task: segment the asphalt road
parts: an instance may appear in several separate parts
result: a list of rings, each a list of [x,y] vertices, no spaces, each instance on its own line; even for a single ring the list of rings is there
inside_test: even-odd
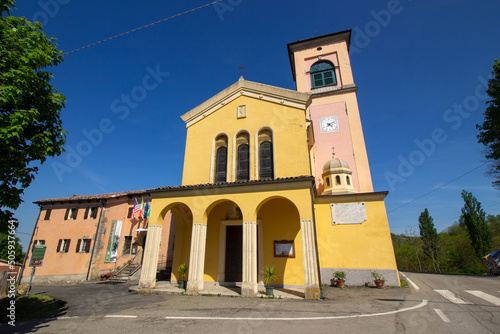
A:
[[[61,317],[17,324],[16,328],[10,328],[5,325],[0,326],[0,332],[28,333],[32,332],[49,333],[122,333],[126,332],[151,333],[250,333],[276,331],[280,333],[307,333],[311,332],[346,333],[500,333],[500,277],[405,273],[415,286],[381,289],[350,287],[345,289],[327,288],[324,300],[317,301],[234,298],[213,296],[148,295],[132,294],[127,291],[129,284],[88,284],[68,286],[35,287],[31,292],[44,294],[66,301],[68,309]]]

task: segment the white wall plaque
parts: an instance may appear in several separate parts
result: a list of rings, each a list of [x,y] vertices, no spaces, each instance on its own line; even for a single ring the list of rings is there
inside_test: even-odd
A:
[[[365,207],[365,203],[363,202],[361,203],[357,203],[335,204],[330,204],[332,213],[332,225],[347,224],[359,224],[363,223],[367,219]]]
[[[240,118],[245,118],[246,116],[246,105],[240,105],[242,106],[238,106],[237,111],[237,116],[238,120]]]

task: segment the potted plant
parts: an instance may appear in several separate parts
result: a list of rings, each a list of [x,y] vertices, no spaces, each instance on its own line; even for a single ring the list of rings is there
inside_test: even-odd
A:
[[[178,266],[177,270],[179,274],[179,288],[184,289],[186,288],[186,282],[185,282],[188,272],[188,265],[184,263]]]
[[[370,273],[374,279],[374,284],[375,282],[376,287],[380,289],[384,287],[385,279],[383,276],[376,271],[374,271]]]
[[[336,281],[336,286],[342,288],[346,285],[345,284],[346,275],[344,271],[335,271],[333,277],[334,275],[335,283]]]
[[[274,287],[270,284],[278,278],[276,274],[276,270],[274,265],[270,266],[265,267],[264,271],[263,271],[265,287],[266,287],[266,296],[270,296],[274,295]]]

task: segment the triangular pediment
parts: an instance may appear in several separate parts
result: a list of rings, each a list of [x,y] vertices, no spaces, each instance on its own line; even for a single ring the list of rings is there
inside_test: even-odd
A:
[[[305,110],[311,102],[311,94],[263,84],[245,80],[241,77],[240,80],[214,96],[180,117],[186,124],[186,128],[194,124],[220,109],[230,102],[241,96],[250,97],[295,108],[300,108]]]

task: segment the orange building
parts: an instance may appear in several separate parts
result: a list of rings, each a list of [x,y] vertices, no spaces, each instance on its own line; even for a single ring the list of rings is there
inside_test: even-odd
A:
[[[134,219],[130,219],[135,199],[140,204],[142,199],[147,200],[151,195],[146,191],[142,190],[87,196],[75,195],[71,197],[39,200],[34,202],[40,206],[40,211],[24,264],[22,283],[26,283],[30,277],[32,269],[32,252],[35,245],[42,244],[47,246],[42,264],[37,266],[33,281],[41,283],[60,282],[73,282],[100,279],[102,275],[121,267],[125,268],[130,263],[129,267],[134,269],[130,273],[130,279],[136,279],[140,276],[144,245],[147,234],[148,220],[135,215]],[[162,231],[160,255],[158,259],[159,268],[166,271],[172,262],[168,255],[173,246],[173,229],[175,232],[175,220],[171,221],[171,217],[165,217],[165,223],[167,227]]]

